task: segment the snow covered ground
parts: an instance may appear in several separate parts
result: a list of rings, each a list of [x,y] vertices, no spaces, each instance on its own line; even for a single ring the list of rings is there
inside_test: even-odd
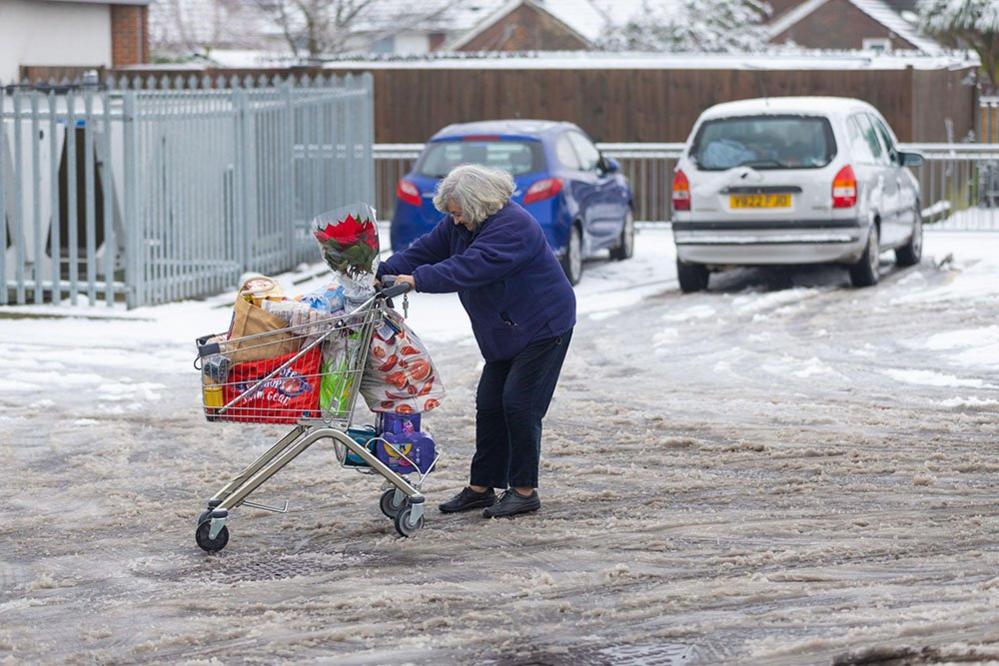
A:
[[[578,291],[580,319],[558,393],[546,423],[542,468],[542,513],[506,522],[430,513],[424,531],[402,540],[377,508],[378,486],[372,479],[338,469],[328,448],[311,449],[258,493],[257,501],[291,500],[291,512],[282,516],[242,507],[230,518],[231,543],[219,556],[207,556],[194,545],[194,520],[205,498],[281,433],[281,428],[206,423],[199,415],[199,378],[192,368],[194,337],[227,327],[230,296],[136,311],[32,307],[0,309],[0,351],[7,371],[0,385],[0,463],[6,471],[0,501],[0,659],[14,663],[335,660],[339,663],[451,662],[480,663],[854,663],[891,656],[916,662],[999,659],[999,318],[999,233],[928,232],[923,264],[901,271],[886,261],[879,287],[853,291],[843,270],[735,271],[713,277],[710,292],[683,296],[676,290],[672,240],[665,230],[641,229],[634,260],[590,262]],[[428,343],[449,385],[450,398],[426,420],[448,455],[426,488],[432,506],[462,486],[473,446],[473,396],[480,360],[455,297],[416,295],[410,299],[412,325]],[[282,277],[289,291],[306,290],[322,281],[306,272]]]

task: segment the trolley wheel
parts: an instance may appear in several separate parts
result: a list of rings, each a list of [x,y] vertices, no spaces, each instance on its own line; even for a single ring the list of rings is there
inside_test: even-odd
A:
[[[379,504],[380,509],[385,516],[393,520],[402,508],[408,504],[407,497],[400,503],[395,503],[395,488],[390,488],[382,493]]]
[[[411,521],[412,505],[407,505],[398,512],[394,519],[394,524],[397,531],[401,536],[406,537],[410,536],[423,527],[424,519],[422,515],[414,525]]]
[[[214,540],[209,538],[211,523],[211,519],[199,524],[195,536],[198,546],[207,552],[212,553],[220,551],[227,545],[229,538],[228,528],[224,525]]]

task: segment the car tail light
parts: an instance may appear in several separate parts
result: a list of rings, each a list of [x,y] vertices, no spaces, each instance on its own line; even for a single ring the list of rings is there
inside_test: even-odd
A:
[[[850,165],[846,165],[837,173],[833,180],[832,187],[832,200],[834,209],[850,208],[856,205],[857,201],[857,181],[853,170]]]
[[[412,182],[405,179],[400,179],[398,183],[396,192],[398,199],[404,202],[418,207],[421,206],[421,201],[419,189]]]
[[[530,186],[526,192],[522,203],[527,204],[551,198],[558,194],[563,189],[563,181],[559,178],[545,178],[537,181]]]
[[[687,211],[691,210],[691,197],[689,180],[682,170],[677,170],[674,175],[672,186],[672,204],[674,210]]]

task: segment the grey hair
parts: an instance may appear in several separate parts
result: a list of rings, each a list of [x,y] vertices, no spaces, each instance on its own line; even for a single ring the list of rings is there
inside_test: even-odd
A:
[[[508,203],[515,189],[514,180],[508,172],[478,165],[466,164],[454,168],[438,185],[433,201],[436,209],[447,214],[447,204],[452,201],[462,212],[463,218],[476,227],[487,218],[497,212]]]

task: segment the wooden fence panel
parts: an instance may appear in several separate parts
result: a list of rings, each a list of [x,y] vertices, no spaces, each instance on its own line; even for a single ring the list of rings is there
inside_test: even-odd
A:
[[[706,108],[717,103],[760,96],[823,95],[854,97],[868,101],[882,111],[902,141],[932,142],[963,139],[976,125],[977,99],[972,68],[927,70],[921,69],[772,70],[732,69],[618,69],[474,68],[465,63],[460,67],[415,67],[402,63],[396,68],[381,63],[370,70],[374,79],[376,113],[375,140],[380,143],[421,143],[442,127],[452,123],[502,118],[537,118],[573,121],[600,142],[684,142],[696,118]],[[209,76],[314,75],[318,70],[299,69],[257,70],[204,70]],[[119,73],[129,76],[191,75],[191,70],[176,71],[129,69]],[[330,63],[322,71],[326,74],[361,73],[356,67]]]

